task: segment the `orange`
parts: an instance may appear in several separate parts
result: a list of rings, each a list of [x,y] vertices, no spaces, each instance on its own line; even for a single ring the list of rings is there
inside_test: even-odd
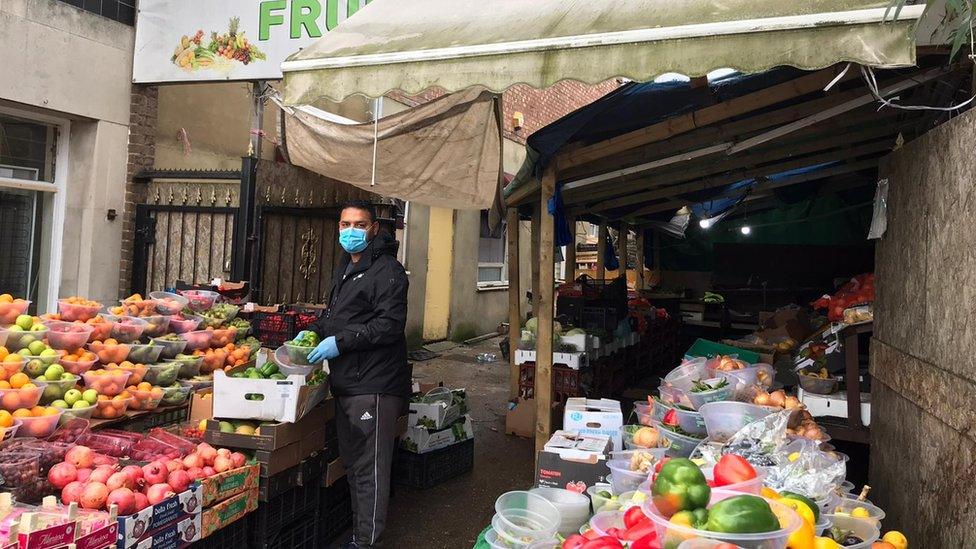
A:
[[[5,410],[0,410],[0,427],[9,427],[13,425],[14,419],[11,413]]]
[[[151,384],[147,382],[142,382],[138,384],[137,389],[140,391],[148,391],[152,389],[153,388],[152,384]]]
[[[0,360],[3,360],[9,353],[9,351],[5,348],[7,347],[0,346]]]
[[[106,395],[102,394],[99,394],[97,398],[98,401],[105,401],[110,399],[111,398]]]
[[[45,412],[43,415],[49,416],[53,415],[57,415],[61,411],[57,408],[53,407],[46,407]]]
[[[19,408],[13,412],[12,417],[16,418],[20,418],[31,417],[31,411],[23,408]]]
[[[17,363],[22,362],[23,358],[19,355],[15,353],[10,353],[4,357],[3,361],[9,363]]]
[[[0,302],[5,303],[12,303],[13,299],[12,295],[8,293],[3,293],[5,294],[0,294]]]
[[[130,396],[127,392],[123,392],[113,397],[113,399],[112,400],[116,402],[121,402],[126,400],[131,397]]]
[[[33,389],[37,387],[34,383],[30,382],[26,382],[28,383],[23,384],[21,388],[22,389]]]
[[[25,386],[30,380],[28,376],[22,372],[18,372],[9,378],[9,383],[11,387],[15,389],[19,389]]]
[[[16,392],[6,392],[0,399],[0,404],[4,409],[11,410],[19,408],[21,402],[19,394]]]
[[[35,417],[44,415],[46,408],[43,406],[38,406],[40,405],[36,406],[35,406],[30,409],[31,415]]]
[[[8,382],[4,380],[0,380],[0,389],[10,389],[11,387],[9,383]]]

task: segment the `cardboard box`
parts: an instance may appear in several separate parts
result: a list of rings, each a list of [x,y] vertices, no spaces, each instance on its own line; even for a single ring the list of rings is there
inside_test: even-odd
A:
[[[217,502],[227,499],[248,490],[255,489],[259,486],[260,466],[255,464],[246,466],[228,471],[200,480],[202,491],[202,507],[208,507]]]
[[[567,399],[563,417],[563,429],[570,431],[577,431],[581,434],[607,435],[613,444],[613,450],[624,450],[620,430],[623,424],[623,418],[619,401],[608,399],[588,399],[584,397],[574,397]]]
[[[180,549],[200,539],[201,533],[201,514],[197,513],[180,518],[169,524],[163,526],[146,535],[135,544],[131,549]],[[117,547],[122,548],[121,542]]]
[[[258,489],[255,487],[219,503],[202,511],[200,520],[201,524],[201,538],[205,538],[221,528],[225,527],[256,509],[258,505]]]
[[[75,549],[104,549],[112,546],[116,544],[119,527],[118,521],[114,521],[104,527],[100,528],[78,538],[74,541]]]
[[[301,439],[286,446],[272,450],[256,450],[254,459],[260,464],[262,477],[269,477],[287,469],[298,465],[303,460],[315,453],[323,450],[326,442],[325,436],[326,430],[324,424],[321,427]]]
[[[254,435],[246,435],[220,432],[219,421],[215,420],[208,420],[204,436],[206,441],[215,446],[261,450],[276,450],[297,442],[306,437],[325,425],[335,414],[334,399],[328,398],[323,403],[312,410],[298,421],[293,423],[282,422],[271,425],[260,425]]]
[[[506,414],[506,434],[511,434],[526,438],[533,438],[535,434],[536,410],[536,404],[534,399],[525,399],[519,398],[515,403],[514,407],[510,408]]]
[[[456,422],[440,430],[429,430],[422,427],[409,427],[401,442],[401,446],[409,451],[420,454],[436,450],[473,437],[474,433],[469,415],[465,415]]]
[[[328,393],[328,383],[313,386],[306,385],[306,377],[299,375],[292,375],[283,380],[270,380],[229,377],[224,371],[217,369],[214,373],[213,398],[213,416],[218,418],[247,419],[284,422],[295,422],[304,416],[325,399]],[[264,400],[249,400],[247,396],[262,395]],[[244,369],[244,364],[227,372],[231,374]]]
[[[192,425],[196,425],[203,420],[208,420],[213,418],[213,391],[211,387],[192,392],[189,404],[189,414],[188,418]]]
[[[606,459],[609,454],[611,446],[610,438],[606,435],[585,435],[575,431],[557,430],[551,437],[544,446],[544,451],[556,453],[564,458],[585,461],[591,461],[595,459]]]
[[[430,429],[440,429],[457,421],[461,415],[463,407],[459,404],[446,405],[442,402],[429,403],[419,402],[409,402],[408,421],[408,427],[419,426]]]
[[[202,506],[203,497],[202,488],[200,482],[194,482],[188,490],[170,497],[157,504],[130,515],[119,517],[118,548],[126,549],[135,545],[148,533],[163,527],[168,526],[187,515],[192,515],[198,513]]]
[[[329,463],[326,473],[323,477],[322,486],[326,488],[330,487],[341,479],[346,476],[346,470],[341,458],[338,458]]]
[[[606,476],[610,474],[606,459],[601,459],[594,457],[584,460],[565,458],[555,452],[539,451],[537,461],[538,465],[536,477],[536,485],[550,487],[561,488],[582,493],[588,488],[596,484],[605,482]]]

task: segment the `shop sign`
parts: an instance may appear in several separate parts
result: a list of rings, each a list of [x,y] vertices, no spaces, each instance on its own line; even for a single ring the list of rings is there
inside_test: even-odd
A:
[[[140,0],[137,19],[133,68],[133,82],[145,83],[262,80],[281,79],[280,64],[286,57],[309,45],[367,4],[371,0],[269,0],[256,2],[251,0],[207,1],[193,0]]]

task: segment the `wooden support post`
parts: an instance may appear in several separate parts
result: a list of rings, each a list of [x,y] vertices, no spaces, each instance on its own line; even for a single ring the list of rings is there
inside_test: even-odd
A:
[[[538,317],[538,302],[540,293],[539,282],[539,265],[540,249],[539,245],[541,216],[538,204],[534,205],[531,223],[531,232],[532,236],[531,245],[531,257],[532,281],[531,288],[532,298],[531,302],[532,306],[532,313],[533,317]]]
[[[599,226],[597,252],[596,275],[596,279],[604,279],[606,275],[605,264],[605,256],[608,232],[606,220],[601,220]]]
[[[515,356],[521,336],[521,302],[519,251],[519,219],[517,207],[508,207],[507,212],[508,277],[509,291],[509,352],[510,374],[510,399],[516,399],[519,395],[519,384],[520,370],[515,360]]]
[[[645,234],[646,230],[642,227],[638,227],[636,233],[636,259],[637,263],[636,268],[636,279],[635,286],[637,290],[642,290],[646,288],[645,269],[645,256],[644,252],[645,240]]]
[[[623,277],[626,285],[627,270],[628,264],[628,253],[629,225],[626,221],[621,221],[619,226],[618,243],[618,254],[620,266],[618,272],[618,277]]]
[[[576,242],[576,232],[577,224],[575,216],[570,216],[567,220],[570,232],[572,235],[572,240],[570,244],[566,246],[565,263],[565,273],[564,277],[566,281],[570,281],[575,280],[576,268],[577,267],[576,260],[577,245]]]
[[[534,394],[536,402],[536,450],[541,451],[551,435],[552,391],[553,328],[554,304],[553,300],[554,288],[554,227],[553,218],[548,212],[546,203],[555,190],[556,172],[555,163],[552,163],[543,176],[540,197],[540,208],[536,213],[540,218],[540,240],[538,262],[540,266],[539,273],[540,291],[538,325],[536,348],[536,365]]]

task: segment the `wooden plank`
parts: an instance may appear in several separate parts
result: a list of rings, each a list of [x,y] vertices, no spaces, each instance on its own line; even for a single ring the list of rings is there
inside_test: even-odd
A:
[[[528,201],[534,197],[539,190],[540,186],[538,180],[532,180],[523,184],[518,188],[509,196],[505,199],[508,206],[513,206],[521,204]]]
[[[555,164],[551,164],[544,175],[540,195],[540,208],[536,211],[540,218],[539,278],[540,290],[538,328],[536,347],[537,353],[534,394],[536,402],[536,452],[541,451],[551,435],[552,393],[553,329],[554,304],[553,300],[554,288],[554,262],[553,258],[554,238],[554,227],[553,218],[548,212],[546,202],[555,190],[556,171]]]
[[[870,168],[878,163],[878,158],[870,158],[870,159],[829,167],[818,171],[786,178],[775,182],[770,181],[758,183],[753,190],[753,196],[757,196],[762,193],[787,186],[826,178]],[[697,201],[678,199],[658,204],[654,204],[628,214],[628,218],[638,216],[648,215],[664,211],[675,210],[683,206],[692,204]],[[733,196],[739,193],[724,193],[714,197],[715,199]]]
[[[598,238],[597,253],[596,276],[597,279],[604,279],[606,275],[605,259],[606,255],[607,235],[608,234],[606,221],[604,218],[599,225]]]
[[[712,124],[780,103],[784,101],[818,91],[835,78],[839,71],[839,67],[835,66],[808,75],[749,94],[668,119],[652,125],[597,143],[593,144],[559,155],[559,165],[564,168],[572,167],[643,145],[663,140]],[[843,79],[853,78],[852,70]]]
[[[636,270],[636,290],[643,290],[646,284],[645,273],[646,275],[644,250],[645,242],[645,235],[646,231],[642,228],[638,227],[636,231],[636,257],[637,261]]]
[[[539,264],[538,259],[540,252],[540,229],[541,218],[538,203],[533,209],[531,224],[531,255],[532,259],[530,263],[532,272],[531,292],[532,296],[531,300],[533,317],[538,317],[539,281]]]
[[[565,280],[570,281],[575,279],[577,265],[576,261],[577,255],[576,237],[577,231],[577,221],[575,216],[568,216],[567,221],[572,238],[572,242],[566,246],[565,263]]]
[[[596,203],[590,205],[590,211],[598,212],[709,188],[705,185],[712,181],[721,180],[731,183],[740,180],[734,178],[742,174],[741,179],[777,173],[762,167],[772,163],[776,166],[788,166],[779,171],[794,169],[851,157],[847,152],[858,150],[877,151],[877,141],[861,142],[880,139],[892,146],[896,133],[891,126],[872,128],[838,137],[833,140],[822,140],[803,145],[786,147],[745,158],[713,163],[707,166],[664,174],[652,180],[655,184],[647,191],[649,185],[645,182],[641,188],[628,188],[626,193],[619,191],[608,197],[604,195],[591,197]],[[846,144],[858,144],[847,149],[840,148]],[[623,194],[627,196],[611,197]],[[600,198],[609,198],[600,202]]]
[[[509,207],[506,214],[507,218],[508,274],[509,340],[510,385],[509,399],[517,399],[519,392],[519,381],[520,371],[519,367],[515,362],[515,355],[521,337],[521,314],[519,248],[519,218],[517,208]]]

